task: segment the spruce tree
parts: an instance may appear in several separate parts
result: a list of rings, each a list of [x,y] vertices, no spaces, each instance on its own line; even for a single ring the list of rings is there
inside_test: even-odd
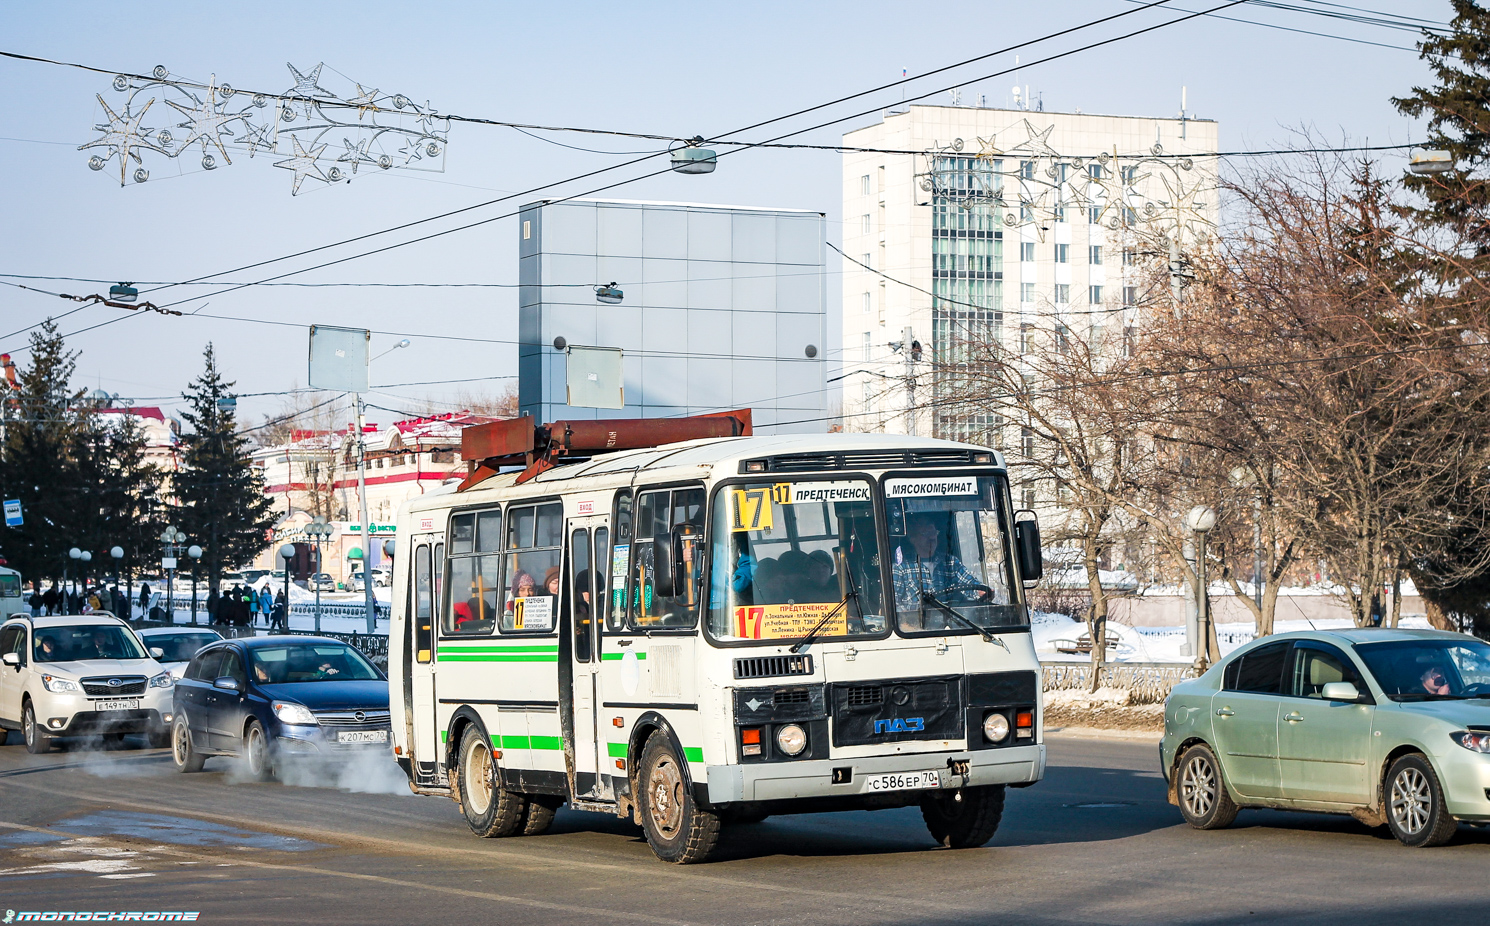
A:
[[[94,528],[96,508],[90,504],[89,488],[81,477],[77,450],[91,424],[91,416],[82,403],[83,392],[70,386],[78,352],[67,350],[54,322],[50,318],[30,334],[30,366],[18,370],[18,387],[3,405],[4,442],[0,452],[0,491],[5,499],[20,499],[25,523],[20,527],[5,529],[0,539],[7,560],[28,581],[58,578],[73,566],[66,553],[72,546],[87,547]]]
[[[264,494],[261,474],[250,464],[248,440],[236,431],[234,383],[224,380],[218,369],[212,344],[204,350],[205,369],[182,395],[190,407],[181,414],[191,429],[182,438],[182,468],[175,478],[175,493],[179,506],[173,513],[179,527],[203,550],[202,565],[213,593],[218,592],[222,570],[246,564],[269,544],[269,532],[275,522],[271,500]]]
[[[1426,33],[1418,45],[1421,58],[1428,64],[1436,79],[1432,88],[1414,87],[1410,95],[1391,100],[1400,112],[1416,118],[1427,117],[1428,147],[1446,150],[1455,158],[1456,169],[1447,173],[1406,177],[1406,187],[1424,198],[1426,206],[1417,211],[1418,218],[1444,227],[1472,249],[1470,266],[1445,264],[1442,269],[1447,277],[1463,279],[1467,272],[1483,271],[1490,254],[1490,187],[1485,182],[1484,168],[1490,167],[1490,12],[1474,0],[1451,0],[1454,12],[1448,34]]]

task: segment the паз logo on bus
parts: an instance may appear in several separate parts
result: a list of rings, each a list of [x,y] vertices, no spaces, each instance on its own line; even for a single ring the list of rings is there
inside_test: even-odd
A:
[[[874,734],[914,732],[924,732],[924,718],[918,717],[910,718],[899,718],[875,721]]]

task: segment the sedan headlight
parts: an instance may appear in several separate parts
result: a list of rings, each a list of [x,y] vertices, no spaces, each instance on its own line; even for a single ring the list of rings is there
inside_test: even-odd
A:
[[[43,674],[42,679],[45,688],[50,692],[56,693],[77,692],[81,690],[79,686],[76,682],[63,678],[51,675]]]
[[[1007,717],[1001,713],[994,712],[986,716],[983,721],[982,727],[984,735],[991,743],[1002,743],[1009,735],[1010,727]]]
[[[1450,734],[1451,738],[1459,745],[1469,750],[1481,753],[1490,753],[1490,731],[1458,731]]]
[[[318,722],[313,713],[303,705],[291,702],[275,701],[271,705],[276,716],[281,722],[291,725],[316,725]]]
[[[805,730],[797,724],[788,724],[778,728],[776,735],[776,743],[781,752],[788,756],[796,756],[802,753],[807,743],[807,736]]]
[[[151,678],[149,682],[149,687],[154,688],[169,688],[173,686],[176,681],[170,671],[165,671]]]

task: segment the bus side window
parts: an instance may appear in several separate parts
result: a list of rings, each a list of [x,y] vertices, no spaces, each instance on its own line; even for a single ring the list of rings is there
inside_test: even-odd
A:
[[[421,544],[416,548],[414,563],[414,644],[417,662],[426,663],[431,662],[431,649],[433,610],[433,596],[431,550],[429,544]]]
[[[623,631],[626,624],[629,603],[628,596],[631,553],[633,545],[632,526],[632,494],[628,488],[617,493],[615,507],[615,520],[617,536],[616,544],[612,553],[610,573],[610,603],[607,613],[606,628],[613,632]]]
[[[566,616],[572,616],[574,657],[577,662],[585,663],[590,661],[592,651],[591,584],[589,533],[583,529],[572,531],[570,542],[569,572],[571,593],[567,596],[564,605]]]

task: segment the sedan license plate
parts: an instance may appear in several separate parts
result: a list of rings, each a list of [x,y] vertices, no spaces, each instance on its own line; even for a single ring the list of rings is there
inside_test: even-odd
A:
[[[861,793],[872,793],[898,790],[921,789],[932,789],[940,787],[940,775],[938,769],[896,773],[884,773],[865,777]]]
[[[129,700],[107,700],[94,702],[96,711],[136,710],[139,709],[139,699],[131,699]]]
[[[388,738],[388,730],[378,730],[374,731],[339,731],[337,741],[342,744],[363,743],[386,743]]]

